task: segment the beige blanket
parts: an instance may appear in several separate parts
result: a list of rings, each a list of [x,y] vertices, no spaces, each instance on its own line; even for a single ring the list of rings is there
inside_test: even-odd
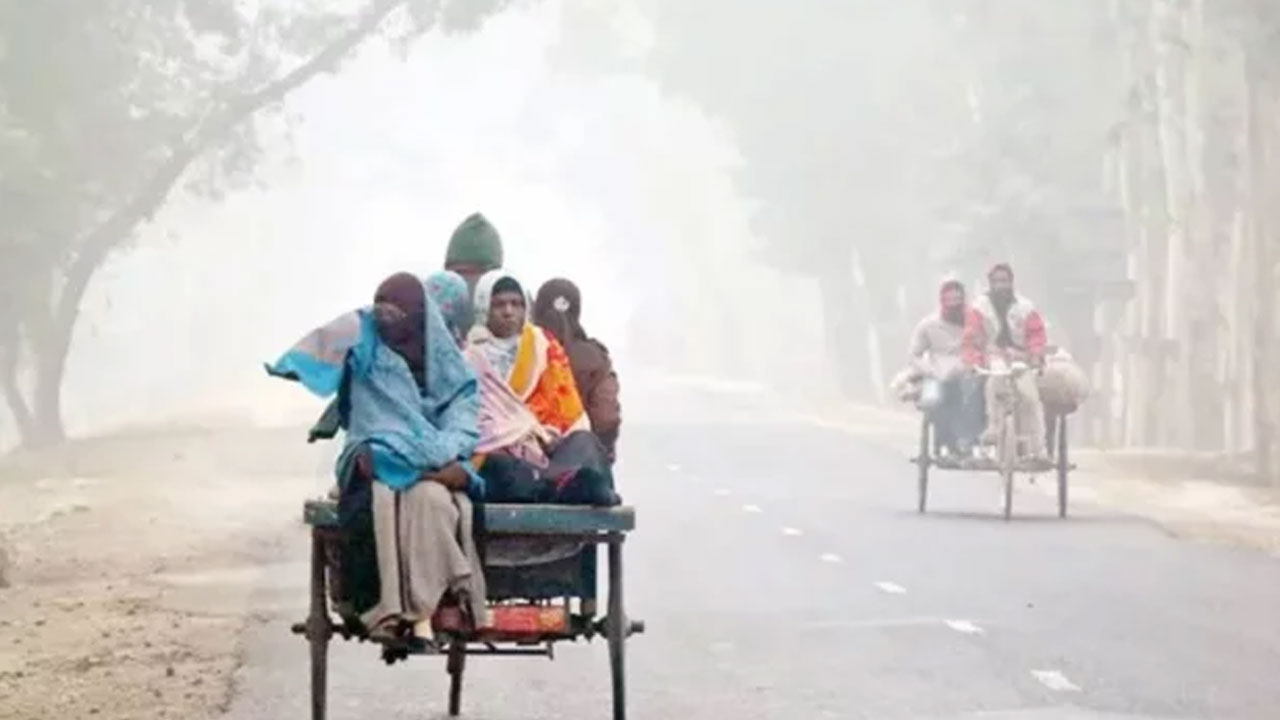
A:
[[[1075,411],[1087,398],[1090,392],[1090,384],[1088,376],[1065,350],[1059,349],[1046,358],[1045,368],[1039,379],[1039,390],[1042,401],[1050,412],[1060,414],[1069,414]]]

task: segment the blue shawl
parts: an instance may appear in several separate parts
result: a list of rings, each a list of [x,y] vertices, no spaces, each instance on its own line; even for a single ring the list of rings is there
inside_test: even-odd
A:
[[[463,462],[475,485],[480,481],[468,462],[479,439],[478,424],[479,397],[477,381],[442,318],[438,308],[426,291],[425,342],[426,391],[420,389],[405,361],[379,339],[371,307],[347,313],[308,334],[266,370],[270,375],[299,382],[313,393],[325,399],[338,392],[346,443],[337,467],[339,478],[360,447],[371,450],[376,478],[393,489],[402,490],[416,483],[424,474],[455,462]]]

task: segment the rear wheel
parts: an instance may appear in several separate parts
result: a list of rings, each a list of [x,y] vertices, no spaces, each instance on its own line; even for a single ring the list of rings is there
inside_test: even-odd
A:
[[[450,646],[447,661],[447,671],[450,676],[449,705],[449,717],[456,717],[460,715],[461,709],[462,693],[466,656],[466,641],[460,638],[453,640]]]
[[[327,654],[329,641],[332,631],[327,602],[325,544],[321,531],[313,529],[310,575],[310,609],[306,625],[306,634],[310,647],[311,693],[312,720],[325,720],[327,699]]]
[[[610,661],[612,693],[613,720],[626,720],[626,708],[625,646],[629,625],[625,615],[623,596],[622,535],[615,535],[608,540],[609,585],[608,612],[606,619],[606,628]]]
[[[917,458],[918,472],[918,513],[926,512],[929,472],[931,463],[931,446],[932,424],[926,414],[921,423],[919,450]]]
[[[1017,430],[1014,416],[1011,412],[1003,420],[999,442],[999,471],[1002,479],[1003,507],[1003,517],[1007,521],[1011,518],[1013,498],[1013,482],[1017,456]]]
[[[1070,472],[1068,425],[1066,416],[1059,416],[1057,420],[1057,446],[1056,457],[1058,488],[1058,512],[1060,518],[1065,518],[1067,514],[1069,488],[1069,470]]]

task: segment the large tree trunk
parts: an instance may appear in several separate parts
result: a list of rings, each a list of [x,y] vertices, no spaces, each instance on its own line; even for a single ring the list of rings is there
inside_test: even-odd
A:
[[[1157,134],[1154,124],[1155,91],[1150,69],[1154,64],[1149,8],[1113,0],[1111,10],[1119,38],[1120,64],[1129,92],[1127,110],[1119,139],[1117,187],[1125,214],[1130,246],[1130,268],[1135,291],[1126,313],[1123,363],[1122,443],[1128,446],[1150,446],[1158,443],[1162,432],[1161,397],[1165,387],[1164,360],[1160,346],[1166,234],[1163,183]]]
[[[30,434],[24,441],[25,445],[38,447],[56,444],[65,440],[66,435],[62,412],[62,387],[74,330],[78,316],[77,312],[63,314],[53,318],[49,326],[43,331],[35,349],[35,379],[31,405],[32,421]]]
[[[16,337],[4,343],[0,358],[0,377],[6,402],[18,426],[20,443],[25,447],[46,447],[64,441],[66,436],[62,413],[62,386],[77,314],[69,313],[50,319],[43,323],[33,323],[30,331],[34,341],[28,351],[32,379],[30,392],[24,392],[20,369],[22,351],[26,345]]]
[[[1274,167],[1271,138],[1267,132],[1268,107],[1264,105],[1266,97],[1260,76],[1257,58],[1253,50],[1248,50],[1246,60],[1246,84],[1247,160],[1250,169],[1249,190],[1247,200],[1250,213],[1250,239],[1254,277],[1253,290],[1252,365],[1254,369],[1252,380],[1253,432],[1256,459],[1255,468],[1260,477],[1280,481],[1274,465],[1274,448],[1273,401],[1269,369],[1275,367],[1273,354],[1276,328],[1275,306],[1276,298],[1275,269],[1276,257],[1271,247],[1273,227],[1270,222],[1267,183]]]
[[[1191,346],[1189,306],[1202,298],[1192,298],[1188,281],[1188,253],[1195,241],[1191,236],[1193,204],[1187,149],[1186,129],[1188,122],[1185,93],[1187,57],[1182,9],[1176,0],[1159,0],[1155,5],[1151,29],[1157,57],[1155,75],[1156,89],[1157,129],[1163,163],[1167,217],[1167,246],[1163,308],[1165,314],[1163,333],[1175,355],[1169,385],[1164,394],[1168,401],[1169,433],[1162,439],[1166,445],[1189,447],[1194,440],[1192,389],[1194,363]]]
[[[1183,111],[1183,136],[1187,185],[1186,229],[1183,291],[1179,299],[1187,310],[1182,358],[1185,366],[1181,377],[1188,387],[1188,439],[1198,450],[1223,450],[1223,386],[1216,381],[1220,350],[1224,344],[1220,320],[1222,313],[1220,289],[1226,280],[1226,264],[1220,252],[1206,174],[1206,125],[1208,118],[1204,108],[1205,72],[1210,59],[1204,31],[1204,0],[1191,0],[1182,15],[1183,34],[1190,51],[1184,54]],[[1190,294],[1190,279],[1193,272],[1205,277],[1204,288]]]
[[[18,438],[25,445],[35,433],[33,419],[29,404],[23,394],[19,378],[19,361],[23,347],[16,329],[0,345],[0,383],[6,403],[16,426]]]

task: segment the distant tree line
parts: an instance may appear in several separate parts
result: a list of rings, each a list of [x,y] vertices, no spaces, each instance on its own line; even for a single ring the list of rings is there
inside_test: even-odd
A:
[[[1046,309],[1056,337],[1092,372],[1096,395],[1082,416],[1088,438],[1101,446],[1158,446],[1219,453],[1255,475],[1275,477],[1280,394],[1277,275],[1280,251],[1280,5],[1270,0],[1090,0],[1068,3],[1030,3],[1017,0],[883,0],[855,4],[753,0],[683,3],[658,0],[655,70],[665,84],[728,121],[746,157],[740,186],[761,205],[755,225],[768,240],[766,255],[779,268],[813,277],[822,287],[828,353],[848,396],[871,400],[902,361],[905,332],[931,302],[944,272],[975,282],[997,259],[1014,262],[1021,287]]]

